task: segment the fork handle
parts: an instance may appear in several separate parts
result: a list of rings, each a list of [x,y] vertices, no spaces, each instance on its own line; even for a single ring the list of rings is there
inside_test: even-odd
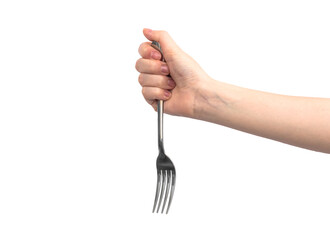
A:
[[[157,106],[158,118],[158,145],[159,151],[164,153],[163,136],[163,118],[164,104],[163,100],[158,100]],[[157,50],[161,53],[161,61],[165,62],[165,61],[161,47],[159,43],[160,42],[154,41],[153,40],[151,46]]]
[[[164,107],[163,100],[158,100],[157,108],[158,116],[158,145],[159,151],[164,153],[163,136],[163,109]]]

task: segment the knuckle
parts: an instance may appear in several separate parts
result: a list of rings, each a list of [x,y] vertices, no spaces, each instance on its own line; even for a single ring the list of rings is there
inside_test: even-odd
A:
[[[135,67],[138,72],[139,70],[140,60],[139,58],[136,62]]]
[[[146,88],[144,86],[141,91],[143,96],[147,95],[146,94]]]
[[[139,49],[140,52],[143,48],[144,44],[145,43],[141,43],[139,46],[138,50]]]
[[[160,34],[163,35],[167,35],[168,33],[168,32],[164,30],[160,30]]]
[[[139,48],[139,52],[142,57],[145,55],[146,49],[145,43],[142,43]]]
[[[140,74],[138,78],[138,81],[142,87],[143,83],[143,74]]]

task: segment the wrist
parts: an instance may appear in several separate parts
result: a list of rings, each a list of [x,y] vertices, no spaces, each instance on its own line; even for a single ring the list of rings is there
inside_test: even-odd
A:
[[[217,97],[217,93],[218,83],[213,79],[211,78],[206,81],[202,81],[198,86],[196,90],[196,93],[193,106],[194,106],[194,111],[193,111],[195,120],[196,119],[203,120],[205,120],[209,118],[212,111],[211,109],[214,108],[215,102],[218,98]]]
[[[228,125],[226,123],[228,115],[234,109],[235,103],[237,103],[239,96],[239,88],[235,86],[218,81],[211,78],[207,81],[203,81],[199,86],[196,92],[193,111],[195,119],[211,122],[224,125]]]

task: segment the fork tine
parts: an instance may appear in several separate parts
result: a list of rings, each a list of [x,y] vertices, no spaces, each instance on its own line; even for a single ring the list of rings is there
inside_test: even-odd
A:
[[[155,210],[156,209],[158,197],[159,195],[161,177],[160,174],[161,176],[161,171],[158,170],[157,173],[157,182],[156,191],[154,203],[153,210],[153,214]]]
[[[170,208],[172,200],[174,194],[175,186],[176,179],[176,175],[175,171],[171,171],[171,181],[172,183],[170,196],[168,206],[166,212],[167,215],[168,213],[168,212]]]
[[[170,186],[170,169],[168,172],[166,169],[167,175],[167,182],[165,194],[163,205],[161,213],[163,213],[165,208],[168,197],[169,190]]]
[[[165,176],[164,172],[166,173],[166,171],[165,171],[163,172],[162,170],[162,183],[161,192],[158,204],[157,213],[158,213],[162,202],[163,198],[165,183]]]

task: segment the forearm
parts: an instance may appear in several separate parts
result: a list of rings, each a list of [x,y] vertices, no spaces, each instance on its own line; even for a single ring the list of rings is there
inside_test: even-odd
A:
[[[300,147],[323,152],[330,153],[330,99],[287,96],[258,91],[252,90],[231,85],[212,80],[207,84],[200,87],[196,94],[194,105],[194,117],[198,119],[211,122],[260,136],[272,139]]]

